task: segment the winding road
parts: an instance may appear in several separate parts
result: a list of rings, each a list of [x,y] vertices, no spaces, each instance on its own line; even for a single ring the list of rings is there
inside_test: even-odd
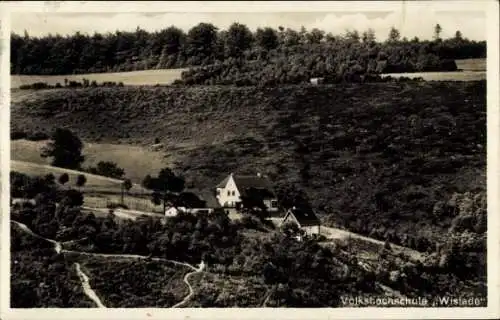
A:
[[[202,272],[205,266],[204,262],[203,261],[199,264],[199,268],[195,269],[196,270],[189,273],[187,273],[184,277],[184,281],[187,285],[189,289],[189,293],[183,300],[172,307],[172,308],[176,308],[181,306],[185,304],[192,296],[194,293],[193,289],[191,285],[188,280],[189,277],[197,273],[198,273]]]
[[[202,260],[197,268],[190,264],[183,262],[161,258],[130,254],[111,254],[95,253],[62,249],[62,244],[55,240],[46,238],[33,232],[29,227],[22,223],[12,220],[10,221],[15,224],[19,227],[19,228],[32,236],[49,242],[54,245],[54,249],[58,254],[63,253],[69,253],[106,258],[121,258],[138,259],[172,263],[172,264],[187,267],[193,271],[186,274],[183,279],[189,289],[189,293],[185,296],[183,300],[171,307],[176,308],[186,303],[193,296],[194,292],[192,287],[188,280],[191,275],[202,272],[205,268],[205,264]],[[100,308],[106,308],[90,285],[88,276],[83,273],[79,263],[75,263],[77,273],[81,280],[84,293]]]
[[[106,308],[90,285],[88,276],[81,271],[80,264],[75,262],[76,270],[82,282],[82,286],[85,293],[90,299],[94,301],[99,308]]]

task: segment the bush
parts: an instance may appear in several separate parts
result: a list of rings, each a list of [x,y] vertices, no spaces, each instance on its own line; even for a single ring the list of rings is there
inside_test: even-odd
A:
[[[104,176],[117,179],[121,179],[125,174],[125,173],[124,169],[120,168],[115,162],[105,161],[100,161],[97,165],[96,167],[90,167],[86,170],[90,173]]]
[[[72,189],[68,190],[66,190],[62,195],[61,205],[65,205],[70,207],[74,207],[83,205],[84,201],[84,198],[82,193],[76,190]]]
[[[65,184],[69,181],[69,175],[66,173],[62,173],[64,174],[61,174],[58,180],[60,184],[64,185]]]
[[[13,130],[15,131],[11,131],[10,135],[10,139],[13,140],[26,139],[28,135],[27,134],[26,132],[18,130]]]
[[[47,133],[43,132],[33,132],[35,133],[28,134],[26,138],[27,140],[34,141],[39,141],[48,140],[50,137]]]
[[[22,90],[26,90],[30,89],[34,90],[38,90],[51,88],[53,87],[45,82],[34,82],[36,83],[21,85],[19,88]]]
[[[244,228],[251,229],[259,230],[264,229],[260,220],[254,216],[250,215],[244,215],[242,219],[241,220],[241,224]]]

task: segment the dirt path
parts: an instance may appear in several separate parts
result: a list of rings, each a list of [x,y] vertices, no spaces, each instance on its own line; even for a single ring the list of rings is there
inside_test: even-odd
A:
[[[79,263],[75,263],[76,270],[82,282],[82,287],[85,293],[90,299],[94,301],[99,308],[106,308],[90,285],[88,276],[84,273],[82,271]]]
[[[267,304],[269,300],[272,295],[273,292],[272,289],[269,289],[263,302],[261,305],[261,307],[267,307]]]
[[[63,253],[67,253],[106,258],[123,258],[147,260],[171,263],[177,265],[186,267],[192,270],[192,272],[188,273],[184,276],[184,281],[189,289],[188,295],[180,302],[173,306],[173,308],[178,307],[186,303],[191,298],[194,293],[193,289],[188,280],[191,275],[202,272],[205,268],[205,264],[202,260],[197,268],[190,264],[174,260],[131,254],[109,254],[86,252],[62,249],[62,246],[60,242],[46,238],[33,232],[29,227],[22,223],[12,220],[10,221],[15,224],[27,233],[35,237],[49,242],[54,244],[54,249],[58,254]],[[86,295],[92,300],[101,308],[106,308],[101,302],[97,295],[90,286],[89,279],[81,270],[80,265],[76,262],[76,270],[82,282],[82,287]]]
[[[348,231],[336,228],[328,227],[321,226],[321,233],[328,239],[346,239],[350,238],[357,239],[383,246],[384,242],[379,240],[364,236]],[[391,247],[396,250],[404,252],[410,256],[414,259],[419,260],[423,260],[424,256],[421,252],[405,247],[390,243]]]
[[[385,242],[372,238],[368,237],[342,229],[336,228],[331,227],[321,226],[321,234],[325,236],[328,240],[343,239],[349,239],[347,238],[357,239],[383,246]],[[392,248],[405,253],[414,259],[422,261],[424,258],[424,254],[418,251],[391,243],[390,244]],[[281,218],[271,218],[271,220],[275,225],[279,226],[281,222]]]
[[[188,280],[190,276],[198,273],[202,272],[205,266],[204,262],[202,261],[199,265],[199,267],[193,271],[189,273],[184,276],[184,281],[187,285],[189,289],[189,292],[187,296],[180,302],[171,307],[173,308],[176,308],[181,306],[185,304],[192,296],[194,293],[193,289],[191,285]]]
[[[49,242],[53,244],[54,244],[54,249],[58,254],[61,253],[62,249],[62,246],[60,242],[50,239],[46,238],[35,233],[28,227],[24,224],[13,220],[10,221],[12,222],[19,226],[22,230],[35,237]]]

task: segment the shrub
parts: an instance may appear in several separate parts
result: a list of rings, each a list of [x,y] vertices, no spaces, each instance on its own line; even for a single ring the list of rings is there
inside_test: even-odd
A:
[[[47,133],[43,132],[36,132],[28,134],[27,135],[26,139],[32,141],[40,141],[49,139],[50,137]]]
[[[10,139],[13,140],[26,139],[28,135],[27,134],[26,132],[18,130],[13,130],[15,131],[11,131],[10,135]]]
[[[45,82],[34,82],[36,83],[21,85],[19,88],[23,90],[30,90],[28,89],[38,90],[51,88],[53,87]]]
[[[84,201],[84,198],[82,193],[76,190],[72,189],[68,190],[66,190],[62,195],[61,205],[65,205],[71,207],[79,206],[83,205]]]
[[[90,167],[86,170],[90,173],[104,176],[117,179],[121,179],[125,174],[125,173],[124,169],[120,168],[115,162],[105,161],[100,161],[97,165],[96,167]]]

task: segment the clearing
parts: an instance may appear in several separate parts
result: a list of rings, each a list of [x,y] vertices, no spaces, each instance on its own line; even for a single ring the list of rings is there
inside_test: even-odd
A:
[[[122,180],[115,179],[83,172],[55,167],[47,165],[13,160],[11,162],[11,171],[15,171],[32,176],[46,175],[52,173],[56,178],[63,173],[68,173],[69,179],[68,186],[74,186],[76,179],[79,174],[83,174],[87,179],[86,185],[78,189],[82,191],[84,195],[84,206],[95,210],[95,208],[106,208],[109,203],[121,203],[121,186]],[[129,193],[125,193],[123,203],[131,209],[145,211],[140,214],[146,214],[154,212],[162,212],[162,206],[156,206],[151,202],[150,191],[142,187],[138,184],[134,184]],[[140,215],[132,210],[127,210],[120,214],[129,216]]]
[[[57,82],[64,86],[64,79],[68,79],[68,81],[77,81],[81,82],[83,78],[100,83],[105,82],[122,82],[126,85],[157,85],[155,84],[166,85],[170,84],[174,81],[181,78],[181,73],[187,69],[182,68],[180,69],[170,69],[148,70],[111,73],[95,73],[89,74],[67,75],[11,75],[11,88],[18,88],[22,85],[30,84],[38,82],[45,82],[51,85],[56,85]]]
[[[427,81],[470,81],[485,80],[487,79],[486,70],[486,59],[464,59],[462,60],[456,60],[457,68],[463,71],[441,72],[427,72],[405,73],[391,73],[381,75],[383,76],[390,76],[394,78],[404,77],[415,78],[420,77]]]
[[[99,161],[109,161],[117,163],[117,165],[125,170],[125,175],[136,183],[140,183],[147,174],[155,175],[164,167],[172,166],[173,159],[165,156],[163,152],[159,151],[152,151],[146,147],[126,144],[92,143],[84,143],[83,153],[85,157],[83,167],[96,166]],[[23,139],[11,141],[11,159],[36,164],[40,164],[49,165],[49,159],[40,157],[41,149],[47,144],[48,140],[38,141],[30,141]]]

